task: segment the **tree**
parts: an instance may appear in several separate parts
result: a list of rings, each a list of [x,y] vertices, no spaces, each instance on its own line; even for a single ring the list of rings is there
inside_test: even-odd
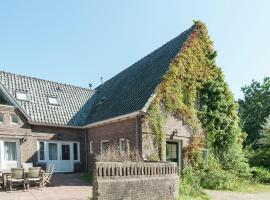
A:
[[[260,135],[260,139],[258,140],[260,145],[265,146],[270,146],[270,114],[266,119],[264,124],[261,127]]]
[[[265,118],[270,115],[270,77],[266,77],[262,83],[253,80],[251,84],[242,88],[242,92],[244,93],[244,98],[239,100],[239,104],[240,106],[239,111],[241,122],[243,129],[247,134],[246,145],[252,144],[253,146],[260,137],[261,125],[265,122]]]

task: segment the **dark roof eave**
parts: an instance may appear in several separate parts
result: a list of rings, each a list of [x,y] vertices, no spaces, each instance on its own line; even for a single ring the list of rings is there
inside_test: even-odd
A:
[[[147,113],[141,110],[140,110],[138,111],[137,111],[123,115],[118,116],[107,119],[100,121],[89,124],[84,126],[84,128],[90,128],[103,125],[113,123],[115,122],[124,120],[136,117],[137,116],[143,116],[141,115],[145,116],[146,114]]]
[[[65,128],[80,129],[84,129],[84,127],[82,126],[75,126],[67,125],[57,124],[41,123],[30,121],[28,123],[33,126],[39,126],[54,127]]]

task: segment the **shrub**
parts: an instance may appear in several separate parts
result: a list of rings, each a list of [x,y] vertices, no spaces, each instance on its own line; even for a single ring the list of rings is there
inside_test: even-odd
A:
[[[188,166],[184,168],[183,172],[179,191],[180,191],[180,196],[179,200],[190,199],[189,197],[197,198],[207,200],[209,199],[207,194],[205,193],[200,185],[200,180],[198,175],[195,169],[190,165],[188,165]]]
[[[201,183],[202,187],[206,189],[221,190],[234,190],[238,188],[239,188],[239,178],[237,177],[233,174],[227,171],[220,169],[214,169],[216,170],[212,170],[202,173]]]
[[[105,153],[96,155],[95,158],[96,161],[99,162],[123,162],[127,161],[134,162],[141,162],[143,161],[138,151],[136,150],[131,150],[133,151],[127,150],[127,152],[125,153],[121,153],[119,149],[119,147],[115,146],[110,146],[108,150]]]
[[[200,179],[200,184],[203,188],[207,189],[224,190],[234,190],[238,188],[239,188],[239,177],[236,176],[234,171],[228,171],[223,169],[219,162],[215,159],[213,155],[210,155],[207,164],[205,161],[203,164],[202,168],[201,168],[199,173]]]
[[[270,147],[265,147],[263,148],[257,149],[253,152],[249,154],[251,154],[249,157],[249,162],[251,166],[257,166],[257,167],[261,166],[265,168],[268,168],[270,171]]]
[[[270,184],[270,171],[264,168],[260,167],[253,167],[251,171],[253,179],[255,182],[256,183]]]

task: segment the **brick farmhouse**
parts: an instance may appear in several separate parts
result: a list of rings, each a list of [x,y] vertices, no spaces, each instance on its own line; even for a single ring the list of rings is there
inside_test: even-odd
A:
[[[111,145],[119,146],[120,151],[126,151],[127,146],[131,149],[137,149],[145,160],[149,160],[153,151],[157,151],[153,144],[153,134],[149,133],[145,127],[145,120],[148,113],[148,109],[156,94],[156,89],[162,81],[172,61],[180,51],[182,47],[194,30],[194,25],[192,27],[134,64],[93,90],[45,80],[0,71],[0,169],[19,166],[23,163],[30,162],[39,165],[54,164],[57,172],[71,172],[92,169],[95,154],[101,154]],[[181,120],[171,116],[166,119],[164,130],[166,135],[166,156],[160,156],[162,160],[176,162],[182,167],[182,150],[188,143],[191,136],[189,128]]]

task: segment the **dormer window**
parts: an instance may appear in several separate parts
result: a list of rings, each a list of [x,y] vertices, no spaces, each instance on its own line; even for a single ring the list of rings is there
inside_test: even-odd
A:
[[[54,105],[60,105],[58,97],[48,97],[49,104]]]
[[[24,101],[28,101],[29,99],[28,100],[28,96],[27,92],[19,91],[17,91],[16,94],[16,99],[19,100]]]
[[[11,123],[14,124],[18,124],[19,123],[19,119],[17,115],[13,114],[11,116]]]

